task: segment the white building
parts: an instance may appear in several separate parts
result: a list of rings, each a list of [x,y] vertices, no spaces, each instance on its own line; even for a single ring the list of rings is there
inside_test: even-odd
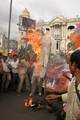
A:
[[[53,50],[55,54],[57,51],[61,51],[65,52],[67,49],[67,47],[68,43],[72,42],[70,40],[70,33],[73,32],[74,28],[77,23],[80,23],[80,18],[76,17],[77,18],[73,18],[67,19],[62,16],[58,16],[56,17],[49,22],[42,26],[45,27],[43,26],[51,28],[51,32],[53,39],[54,46],[53,47],[54,49]]]
[[[3,46],[3,44],[4,34],[3,33],[0,33],[0,48],[4,47]]]

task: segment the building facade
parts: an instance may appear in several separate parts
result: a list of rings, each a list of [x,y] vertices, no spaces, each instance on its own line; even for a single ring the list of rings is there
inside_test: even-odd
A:
[[[62,16],[57,16],[59,17],[56,17],[49,22],[49,24],[48,24],[51,29],[51,33],[54,41],[54,48],[55,48],[54,52],[59,51],[63,51],[63,52],[67,51],[67,45],[71,42],[70,39],[70,33],[73,32],[76,24],[80,23],[80,18],[79,17],[67,19]]]
[[[67,47],[70,42],[71,44],[70,35],[72,31],[73,33],[76,24],[80,23],[80,19],[77,15],[76,18],[72,18],[68,19],[62,16],[58,16],[54,18],[50,21],[48,22],[43,21],[45,20],[40,20],[37,24],[36,22],[36,27],[37,29],[41,29],[45,30],[46,27],[49,27],[51,31],[51,35],[53,40],[54,47],[53,45],[53,53],[57,53],[55,52],[60,51],[66,52],[67,51]],[[22,20],[23,22],[23,18],[26,18],[31,19],[30,17],[30,13],[27,9],[26,7],[22,12],[20,16],[19,17],[19,33],[21,34],[21,38],[25,35],[26,29],[28,27],[24,27]],[[22,44],[19,44],[19,47],[23,45],[23,47],[25,43],[23,44],[23,42],[19,42],[22,43]],[[27,22],[26,23],[27,25]]]
[[[8,50],[8,39],[4,33],[0,33],[0,52],[5,53],[3,54],[7,54]],[[9,48],[10,50],[15,49],[17,49],[18,45],[16,40],[10,40],[9,44]]]

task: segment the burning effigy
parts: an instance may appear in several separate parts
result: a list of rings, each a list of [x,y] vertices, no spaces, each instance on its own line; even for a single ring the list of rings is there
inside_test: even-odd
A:
[[[38,58],[39,58],[41,54],[41,34],[39,30],[31,29],[30,29],[26,32],[26,36],[25,34],[24,38],[26,41],[30,41],[33,49],[35,53],[35,55],[36,53]]]
[[[32,46],[32,48],[35,54],[33,57],[32,60],[35,61],[35,56],[36,54],[37,60],[37,64],[38,70],[37,68],[38,72],[38,74],[41,70],[41,65],[39,61],[40,60],[41,50],[41,45],[42,47],[41,42],[41,31],[40,30],[32,29],[30,28],[26,33],[26,35],[24,37],[25,40],[30,42]],[[40,107],[38,105],[40,104],[37,104],[37,107],[36,104],[33,104],[33,99],[30,95],[25,101],[25,107],[29,108],[38,107]],[[34,73],[34,70],[33,71]],[[37,103],[37,102],[36,101],[36,103]]]

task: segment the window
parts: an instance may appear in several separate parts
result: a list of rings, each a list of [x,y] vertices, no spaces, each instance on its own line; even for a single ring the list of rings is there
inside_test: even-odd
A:
[[[60,46],[60,44],[58,40],[56,44],[56,49],[59,50]]]

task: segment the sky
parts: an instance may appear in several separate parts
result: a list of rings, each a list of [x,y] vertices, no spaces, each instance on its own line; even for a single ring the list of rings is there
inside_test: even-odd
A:
[[[48,21],[52,20],[53,19],[57,16],[64,16],[66,18],[76,18],[74,17],[79,16],[80,18],[80,0],[12,0],[12,10],[11,27],[11,38],[17,39],[19,35],[18,27],[17,24],[19,20],[19,16],[24,9],[25,8],[27,8],[30,13],[31,17],[32,18],[38,21],[39,20],[43,19],[43,20],[47,22]],[[10,4],[10,0],[0,0],[0,32],[4,32],[6,35],[7,37],[8,32],[9,16],[9,10]]]

